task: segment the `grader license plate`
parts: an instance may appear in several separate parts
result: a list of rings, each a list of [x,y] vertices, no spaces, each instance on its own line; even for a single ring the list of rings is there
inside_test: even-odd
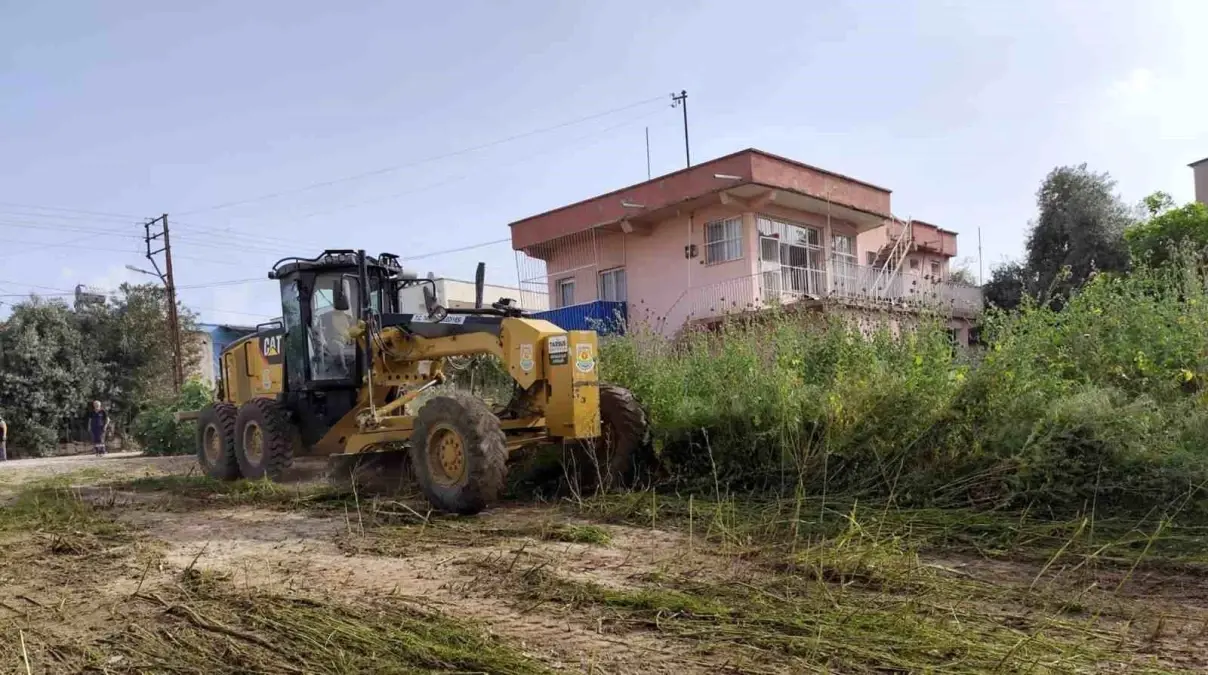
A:
[[[568,363],[569,353],[568,337],[564,336],[549,337],[547,345],[550,365],[564,365]]]

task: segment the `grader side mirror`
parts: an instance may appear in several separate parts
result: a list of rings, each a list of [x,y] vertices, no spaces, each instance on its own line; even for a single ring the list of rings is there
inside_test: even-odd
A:
[[[431,285],[424,285],[423,290],[424,302],[426,311],[430,320],[438,323],[444,320],[449,312],[438,303],[436,294]]]
[[[332,284],[332,296],[333,308],[337,311],[345,312],[350,310],[350,304],[343,279],[335,279]]]

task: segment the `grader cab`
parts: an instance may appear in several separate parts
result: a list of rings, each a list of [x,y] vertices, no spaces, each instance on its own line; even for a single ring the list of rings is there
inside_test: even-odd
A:
[[[198,413],[199,463],[212,478],[281,479],[297,455],[327,455],[334,460],[403,453],[430,503],[441,510],[466,514],[478,512],[497,498],[505,482],[508,458],[519,450],[549,443],[565,444],[578,465],[576,472],[589,484],[603,479],[621,484],[632,478],[647,433],[645,416],[629,391],[601,384],[598,378],[599,339],[593,331],[565,331],[549,322],[527,316],[505,299],[483,308],[481,267],[475,308],[447,309],[438,303],[431,281],[404,272],[395,255],[366,256],[364,251],[329,250],[313,259],[286,258],[273,265],[268,278],[280,281],[282,317],[228,347],[222,354],[219,400]],[[494,406],[467,393],[439,387],[446,382],[446,365],[479,353],[496,357],[515,383],[510,401]],[[400,313],[400,290],[424,284],[425,313]],[[426,399],[416,412],[411,411],[422,395]]]

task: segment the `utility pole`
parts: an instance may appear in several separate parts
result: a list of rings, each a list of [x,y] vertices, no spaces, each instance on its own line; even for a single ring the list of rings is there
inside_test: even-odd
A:
[[[984,285],[984,280],[982,259],[982,245],[981,228],[978,226],[978,254],[979,274],[978,276],[979,286]]]
[[[156,273],[165,286],[167,296],[168,308],[169,333],[172,345],[173,370],[175,391],[179,394],[184,380],[182,347],[171,253],[168,215],[164,214],[145,223],[146,258],[150,261]],[[155,256],[160,253],[164,253],[164,269],[162,272]],[[162,238],[162,247],[153,250],[153,242],[157,242]]]
[[[691,166],[689,144],[688,123],[686,103],[687,95],[686,90],[682,90],[678,95],[671,93],[672,107],[681,107],[683,112],[683,122],[685,146],[686,164],[687,168]]]
[[[651,178],[651,167],[650,150],[649,129],[648,125],[645,129],[646,155],[646,159],[648,179],[649,181]]]

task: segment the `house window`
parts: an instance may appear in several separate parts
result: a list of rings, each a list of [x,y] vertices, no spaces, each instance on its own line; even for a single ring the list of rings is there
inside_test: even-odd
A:
[[[868,251],[866,254],[866,264],[869,266],[874,266],[876,263],[876,251]]]
[[[741,217],[735,217],[726,220],[710,222],[705,224],[705,264],[713,264],[727,262],[740,259],[742,255],[742,222]]]
[[[853,237],[846,235],[834,235],[832,238],[832,254],[835,259],[851,264],[856,264],[856,254]]]
[[[760,216],[756,220],[760,246],[760,268],[762,273],[765,295],[777,296],[782,293],[801,294],[822,294],[825,284],[825,278],[820,231],[816,228],[801,226]]]
[[[909,264],[911,270],[919,270],[919,261],[916,259],[910,259]]]
[[[617,302],[623,302],[627,299],[625,271],[623,267],[610,270],[599,273],[599,299],[604,301]]]
[[[563,279],[558,282],[558,293],[559,307],[567,307],[574,304],[575,281],[572,277],[567,279]]]
[[[848,235],[832,235],[832,248],[833,290],[843,295],[849,295],[855,292],[856,286],[858,266],[854,238]]]
[[[932,279],[935,281],[941,281],[941,267],[940,263],[936,262],[931,262],[930,266]]]

